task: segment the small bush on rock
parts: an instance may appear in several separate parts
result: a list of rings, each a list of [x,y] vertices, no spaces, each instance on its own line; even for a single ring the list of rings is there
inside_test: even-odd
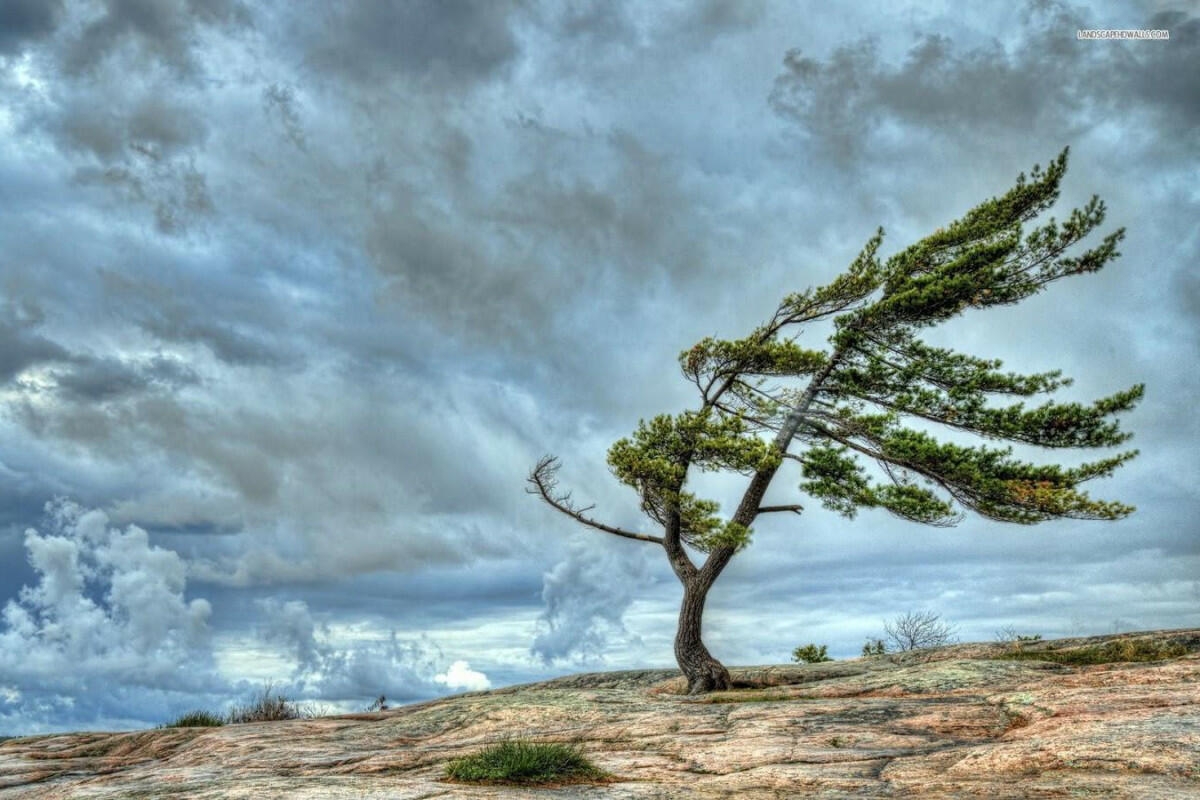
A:
[[[517,740],[501,742],[487,747],[477,753],[450,761],[445,768],[445,778],[454,781],[477,783],[524,784],[547,784],[596,782],[608,776],[588,760],[577,746],[552,743],[537,743]]]
[[[862,649],[862,656],[878,656],[886,654],[887,650],[885,642],[881,639],[868,639]]]
[[[827,645],[822,645],[818,646],[812,643],[795,648],[792,654],[792,660],[799,663],[817,663],[828,662],[834,660],[827,656]]]
[[[955,642],[956,629],[942,620],[938,614],[930,611],[910,611],[884,624],[885,636],[889,651],[903,652],[944,646]]]

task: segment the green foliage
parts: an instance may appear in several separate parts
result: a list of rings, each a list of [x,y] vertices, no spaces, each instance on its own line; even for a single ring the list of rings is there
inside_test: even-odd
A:
[[[825,286],[786,296],[781,303],[776,319],[788,324],[799,324],[813,321],[850,309],[862,308],[864,300],[879,288],[886,274],[876,256],[884,236],[883,229],[879,228],[846,271],[831,283]]]
[[[887,653],[887,648],[885,642],[881,639],[868,639],[862,649],[861,655],[865,657],[883,655]]]
[[[827,656],[827,645],[822,645],[818,646],[810,643],[803,646],[799,646],[794,649],[792,655],[792,660],[799,663],[817,663],[828,662],[834,660]]]
[[[549,743],[536,743],[512,739],[489,746],[477,753],[453,760],[446,765],[445,776],[449,780],[473,783],[512,784],[551,784],[600,781],[608,776],[588,760],[577,746]]]
[[[1140,384],[1090,403],[1049,401],[1034,406],[996,401],[1051,393],[1072,383],[1058,371],[1024,375],[1003,371],[1001,362],[931,346],[918,339],[919,330],[973,309],[1018,302],[1063,277],[1094,271],[1117,255],[1118,230],[1096,248],[1073,258],[1065,253],[1103,222],[1105,208],[1096,197],[1059,223],[1053,219],[1025,234],[1021,228],[1055,202],[1067,162],[1066,150],[1045,169],[1037,167],[1003,195],[984,202],[953,223],[881,262],[882,230],[878,230],[844,273],[828,285],[785,296],[771,320],[741,340],[704,339],[679,355],[681,370],[701,391],[701,410],[655,417],[609,449],[609,463],[618,478],[639,492],[645,513],[669,529],[678,514],[682,540],[703,551],[745,547],[746,508],[734,529],[720,516],[717,504],[684,491],[689,469],[734,471],[746,475],[771,476],[785,456],[798,459],[804,472],[800,489],[819,499],[825,507],[852,518],[861,508],[879,508],[905,519],[931,525],[953,525],[967,509],[996,520],[1028,524],[1058,518],[1114,520],[1133,512],[1131,505],[1094,499],[1078,488],[1082,482],[1107,475],[1137,454],[1133,450],[1074,468],[1029,463],[1013,458],[1011,448],[945,443],[911,421],[932,422],[980,436],[1049,448],[1107,448],[1129,440],[1113,417],[1134,407],[1145,392]],[[786,329],[832,315],[836,324],[828,352],[801,347]],[[799,377],[811,382],[803,392],[784,383]],[[879,477],[867,473],[866,463],[880,466]],[[804,446],[794,455],[786,449],[794,441]]]
[[[799,487],[822,502],[823,506],[852,519],[861,507],[881,507],[902,518],[934,525],[950,525],[958,519],[949,503],[938,498],[930,489],[916,485],[901,476],[894,483],[871,485],[863,468],[854,457],[848,454],[848,448],[817,444],[810,447],[801,459],[805,481]]]
[[[744,339],[727,341],[708,337],[679,354],[679,363],[685,375],[694,381],[727,378],[734,376],[792,376],[816,373],[826,363],[826,356],[822,351],[805,349],[788,340],[763,339],[761,332]]]
[[[172,721],[164,724],[162,728],[183,727],[217,727],[225,724],[225,717],[203,710],[195,710],[184,714]]]
[[[1048,661],[1068,665],[1088,665],[1127,662],[1139,662],[1165,660],[1185,655],[1189,652],[1187,647],[1179,643],[1124,639],[1107,642],[1101,645],[1065,650],[1028,649],[1019,647],[997,657],[1003,659]]]
[[[705,470],[727,470],[746,473],[777,466],[781,458],[766,441],[746,434],[746,425],[740,417],[725,417],[709,412],[686,412],[677,416],[660,415],[647,422],[641,421],[633,437],[620,439],[609,450],[608,461],[618,479],[637,490],[641,496],[643,510],[659,524],[667,525],[672,514],[679,514],[683,540],[702,551],[727,546],[737,550],[749,543],[750,527],[731,520],[723,521],[717,514],[719,506],[715,501],[700,499],[681,489],[689,465]]]

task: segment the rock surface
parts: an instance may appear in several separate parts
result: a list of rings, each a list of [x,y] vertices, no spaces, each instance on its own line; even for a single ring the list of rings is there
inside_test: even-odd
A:
[[[1200,629],[1024,644],[1025,650],[1067,652],[1115,641],[1171,643],[1188,653],[1160,661],[1072,666],[1039,659],[1002,659],[1015,645],[961,645],[930,651],[819,664],[731,670],[741,689],[699,698],[678,694],[683,684],[674,670],[602,673],[449,698],[383,712],[281,722],[119,733],[84,733],[15,739],[0,743],[0,798],[520,798],[789,798],[793,797],[1200,798]],[[448,784],[440,778],[446,761],[506,737],[580,744],[595,763],[616,777],[612,783],[539,789]]]

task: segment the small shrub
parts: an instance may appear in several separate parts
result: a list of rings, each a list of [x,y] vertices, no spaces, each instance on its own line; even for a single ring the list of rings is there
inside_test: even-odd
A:
[[[536,743],[517,740],[501,742],[487,747],[477,753],[453,760],[446,765],[445,776],[448,780],[475,783],[524,784],[551,784],[601,781],[608,776],[588,760],[577,746],[551,743]]]
[[[1039,634],[1025,635],[1018,633],[1014,626],[1009,625],[997,631],[995,636],[997,642],[1004,644],[1014,644],[1018,646],[1029,643],[1040,642],[1043,637]]]
[[[368,712],[385,711],[389,708],[385,696],[382,694],[368,706],[366,710]]]
[[[237,724],[298,719],[306,716],[296,704],[281,694],[274,692],[271,684],[267,684],[259,695],[251,701],[249,705],[236,707],[229,712],[227,719],[230,724]]]
[[[818,646],[812,643],[795,648],[792,654],[792,660],[799,663],[817,663],[828,662],[834,660],[827,656],[827,645],[822,645]]]
[[[868,639],[862,649],[862,656],[878,656],[886,654],[887,650],[885,642],[881,639]]]
[[[902,652],[943,646],[955,642],[956,628],[942,621],[939,615],[930,611],[910,611],[885,624],[884,627],[888,650]]]
[[[225,724],[224,718],[214,713],[202,710],[196,710],[185,713],[174,720],[163,725],[164,728],[185,727],[217,727]]]

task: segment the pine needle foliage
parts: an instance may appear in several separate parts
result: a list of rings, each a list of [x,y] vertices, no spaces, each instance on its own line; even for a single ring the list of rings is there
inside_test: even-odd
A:
[[[959,220],[883,261],[879,257],[882,229],[871,238],[847,271],[828,285],[785,297],[769,322],[744,339],[729,341],[707,338],[680,354],[680,369],[701,393],[702,409],[642,422],[633,436],[615,443],[608,454],[615,475],[640,493],[644,511],[658,524],[679,512],[686,542],[706,551],[722,545],[745,546],[750,529],[719,519],[717,506],[681,490],[688,467],[753,475],[772,469],[794,453],[779,446],[785,439],[803,446],[794,456],[803,467],[802,490],[848,518],[863,508],[881,508],[905,519],[935,525],[954,525],[965,508],[995,520],[1028,524],[1056,518],[1113,520],[1134,510],[1123,503],[1093,499],[1078,488],[1084,482],[1109,475],[1137,453],[1131,450],[1073,468],[1029,463],[1013,457],[1012,448],[945,443],[912,423],[931,422],[993,440],[1056,448],[1102,448],[1127,441],[1113,415],[1131,409],[1144,395],[1140,383],[1089,404],[1047,401],[1029,407],[1022,398],[1049,394],[1071,383],[1059,371],[1025,374],[1003,371],[1001,362],[926,344],[919,338],[922,330],[971,311],[1020,302],[1062,278],[1096,271],[1116,256],[1123,229],[1105,236],[1099,246],[1072,257],[1065,253],[1104,221],[1105,205],[1096,197],[1059,224],[1053,219],[1025,233],[1022,228],[1056,201],[1068,158],[1066,149],[1045,170],[1036,167],[1003,196],[984,202]],[[795,340],[803,325],[831,317],[836,328],[825,350],[804,349]],[[885,481],[871,479],[862,462],[880,465]],[[807,389],[797,390],[779,380],[808,379]]]

